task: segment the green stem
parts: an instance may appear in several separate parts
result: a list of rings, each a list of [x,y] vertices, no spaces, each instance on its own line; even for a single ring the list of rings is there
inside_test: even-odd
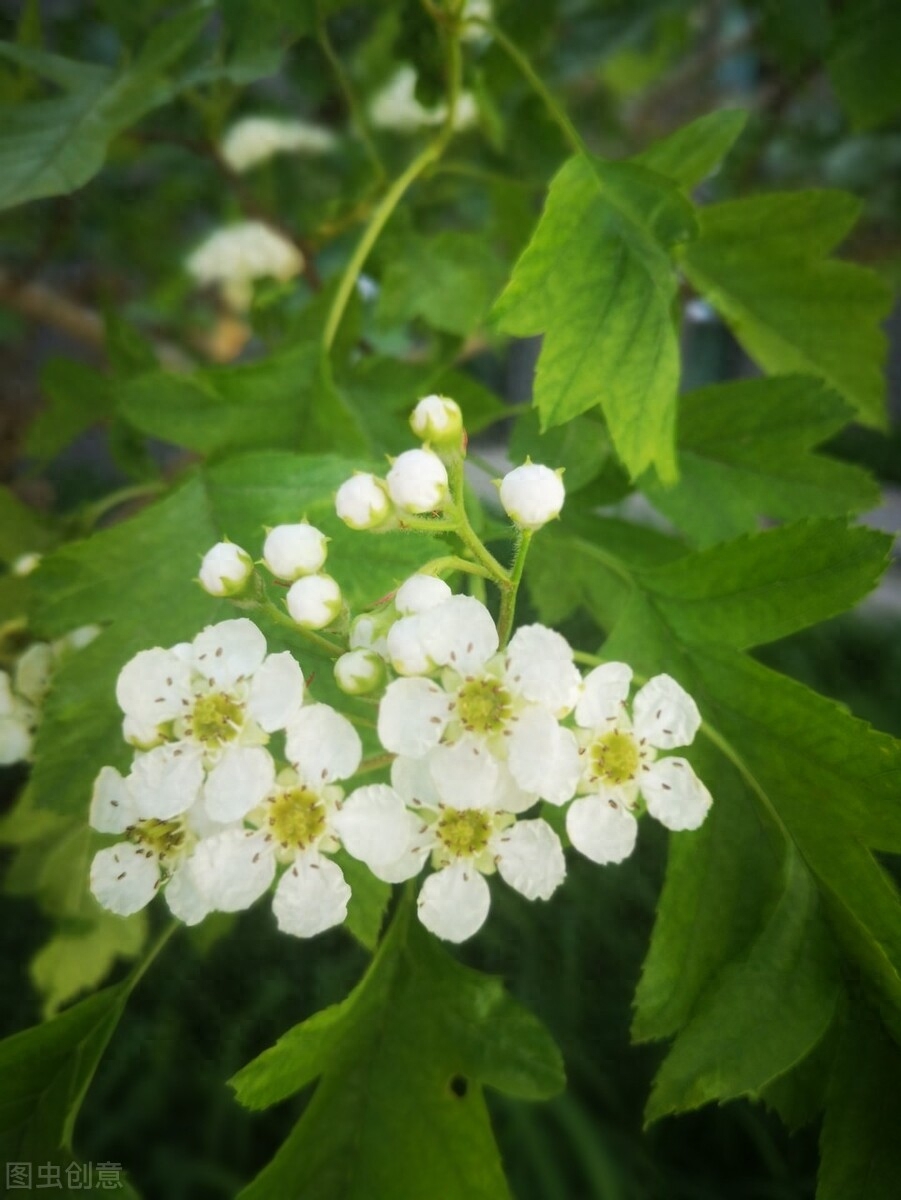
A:
[[[331,67],[348,110],[351,122],[379,182],[386,180],[386,171],[370,134],[357,97],[344,66],[336,52],[329,36],[326,20],[322,12],[322,0],[317,0],[317,37],[323,52]]]
[[[126,994],[130,994],[177,930],[180,923],[174,920],[169,923],[132,971],[127,980],[127,989]]]
[[[306,640],[325,654],[333,658],[341,657],[345,652],[345,648],[312,630],[301,627],[293,619],[267,598],[261,602],[255,601],[245,607],[259,607],[276,623],[288,629]]]
[[[514,619],[517,596],[533,531],[523,530],[520,535],[509,575],[509,583],[502,590],[500,611],[498,623],[498,630],[501,648],[505,646],[511,633]]]
[[[518,47],[500,28],[489,21],[474,17],[470,23],[484,27],[515,64],[532,88],[541,99],[550,115],[560,128],[569,144],[577,154],[588,155],[588,150],[582,138],[562,107],[551,93],[541,78],[535,71],[529,60]]]
[[[460,86],[461,62],[458,38],[452,32],[449,36],[449,71],[447,119],[438,134],[412,161],[405,170],[393,183],[375,209],[354,251],[345,267],[329,312],[322,338],[322,351],[326,355],[330,352],[344,313],[364,264],[385,226],[409,188],[428,168],[440,158],[453,135],[453,126]]]
[[[420,568],[418,573],[428,575],[440,575],[446,572],[464,572],[484,578],[492,578],[491,573],[485,568],[478,564],[454,555],[450,555],[434,559]]]
[[[396,755],[389,753],[384,754],[372,757],[363,761],[358,768],[356,773],[357,775],[374,772],[390,766]]]
[[[78,516],[79,525],[86,530],[90,530],[108,513],[118,507],[133,500],[157,495],[166,490],[167,484],[159,479],[154,481],[131,485],[110,493],[85,508]]]
[[[449,486],[452,502],[452,518],[455,523],[454,531],[474,557],[487,571],[494,582],[503,587],[509,582],[508,572],[487,549],[472,527],[465,509],[464,492],[464,466],[462,457],[456,456],[449,464]]]

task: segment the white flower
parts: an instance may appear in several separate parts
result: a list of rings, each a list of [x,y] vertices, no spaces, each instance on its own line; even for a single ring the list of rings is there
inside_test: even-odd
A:
[[[228,129],[220,145],[220,153],[227,164],[236,172],[244,172],[281,152],[294,152],[318,155],[329,152],[335,147],[337,138],[328,129],[308,122],[275,118],[253,116],[240,119]]]
[[[480,24],[470,23],[478,20],[491,21],[493,17],[493,5],[491,0],[465,0],[460,16],[463,26],[460,36],[461,42],[475,44],[483,44],[491,40],[491,34]]]
[[[199,581],[206,592],[217,597],[236,595],[241,592],[253,572],[253,564],[249,554],[235,544],[228,542],[219,542],[204,555],[199,573]]]
[[[574,846],[593,861],[607,863],[623,861],[633,850],[637,835],[637,822],[633,812],[641,795],[650,814],[673,831],[697,829],[703,821],[711,804],[710,794],[684,757],[659,757],[656,752],[690,744],[701,724],[696,702],[668,675],[654,676],[634,697],[631,719],[625,706],[633,671],[624,663],[608,663],[593,670],[587,677],[574,716],[582,731],[579,736],[582,767],[578,797],[567,810],[567,831]]]
[[[446,498],[448,489],[448,476],[444,464],[437,455],[427,449],[413,449],[402,453],[394,460],[386,481],[390,497],[399,508],[406,512],[414,514],[426,513],[440,508]]]
[[[447,105],[442,102],[430,108],[423,106],[415,96],[416,72],[412,66],[404,63],[369,101],[368,109],[370,121],[375,128],[388,129],[400,133],[414,133],[421,128],[441,125],[447,118]],[[477,121],[478,113],[473,94],[464,90],[458,95],[454,118],[454,129],[461,130],[468,127]]]
[[[16,762],[27,760],[31,751],[33,732],[38,722],[38,714],[34,706],[13,691],[12,683],[7,672],[0,670],[0,765],[9,765]]]
[[[194,885],[186,866],[197,843],[200,831],[190,815],[164,820],[155,818],[143,819],[138,811],[127,781],[113,768],[104,766],[95,782],[90,811],[90,824],[102,833],[126,834],[126,840],[98,852],[91,863],[90,890],[102,906],[118,915],[128,916],[145,907],[161,886],[165,886],[166,899],[173,914],[188,924],[195,924],[208,914],[209,907]]]
[[[548,899],[565,877],[565,862],[559,838],[545,821],[538,819],[516,821],[516,810],[506,806],[515,789],[500,783],[487,795],[483,794],[480,805],[454,806],[445,802],[441,795],[440,772],[433,760],[400,757],[392,764],[392,791],[408,805],[409,832],[404,852],[392,861],[370,861],[370,867],[377,876],[393,883],[416,875],[430,856],[435,873],[426,878],[418,897],[418,917],[432,933],[457,943],[473,935],[484,924],[491,898],[484,876],[497,870],[507,883],[529,899]]]
[[[295,524],[278,525],[268,532],[263,549],[263,562],[277,578],[292,581],[300,576],[318,572],[324,564],[327,556],[328,539],[320,530],[305,522]]]
[[[251,302],[253,281],[267,276],[286,282],[303,269],[303,258],[296,246],[279,233],[259,221],[245,221],[215,231],[186,259],[187,270],[200,285],[221,285],[225,298],[232,307],[238,310],[246,309]]]
[[[279,928],[297,936],[310,937],[345,920],[350,890],[339,867],[328,857],[343,845],[348,852],[368,863],[379,864],[399,857],[406,845],[410,828],[402,800],[385,786],[364,787],[345,800],[342,789],[333,782],[352,775],[359,765],[361,750],[359,739],[347,720],[323,704],[304,709],[288,731],[288,752],[295,767],[282,771],[261,804],[247,817],[254,829],[229,829],[201,842],[190,866],[195,884],[211,907],[226,912],[246,908],[268,889],[280,867],[285,867],[274,893],[273,908]]]
[[[303,577],[295,581],[288,591],[286,598],[287,608],[293,620],[301,627],[314,630],[320,629],[332,623],[340,614],[343,604],[340,588],[335,580],[324,574],[316,574]]]
[[[423,613],[399,620],[388,635],[389,650],[396,630],[406,624],[411,633],[408,657],[421,654],[426,666],[421,675],[444,666],[440,681],[417,677],[394,680],[388,687],[379,708],[378,733],[384,748],[398,754],[420,757],[440,746],[442,755],[441,778],[446,781],[448,804],[480,804],[480,789],[492,786],[491,774],[501,762],[522,792],[562,805],[573,796],[581,769],[575,736],[557,723],[577,702],[580,680],[569,645],[558,633],[538,625],[523,627],[515,634],[506,651],[498,655],[498,633],[488,610],[472,597],[456,596]]]
[[[334,673],[337,684],[342,691],[351,695],[360,695],[369,693],[381,685],[385,677],[385,670],[382,658],[372,650],[354,649],[339,657],[334,665]]]
[[[371,474],[359,472],[343,483],[339,488],[336,495],[336,513],[351,528],[357,530],[373,529],[384,524],[391,514],[392,506],[384,483]]]
[[[559,474],[547,467],[539,464],[527,463],[514,469],[503,478],[500,487],[500,499],[505,511],[516,524],[525,529],[536,530],[559,515],[565,499],[565,489]]]
[[[423,398],[417,403],[410,417],[410,424],[413,431],[420,439],[443,446],[459,444],[463,431],[463,419],[460,407],[453,399],[434,394]]]
[[[416,574],[408,579],[397,591],[395,597],[395,607],[403,617],[424,612],[451,598],[452,592],[447,583],[435,576]]]
[[[304,681],[300,666],[288,652],[266,656],[266,640],[251,621],[242,618],[207,627],[189,644],[142,651],[121,670],[115,694],[125,715],[124,730],[127,740],[150,749],[136,757],[127,783],[140,818],[169,820],[190,809],[201,796],[208,815],[217,820],[232,820],[255,806],[270,787],[275,773],[270,754],[263,748],[271,733],[284,728],[304,703]]]
[[[34,552],[30,552],[19,556],[11,563],[10,570],[12,574],[20,577],[24,577],[30,575],[37,569],[41,562],[43,557],[40,553]]]

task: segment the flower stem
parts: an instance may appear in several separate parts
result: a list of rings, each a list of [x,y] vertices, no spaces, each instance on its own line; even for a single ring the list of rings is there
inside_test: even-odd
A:
[[[317,37],[322,50],[331,67],[347,107],[351,122],[378,181],[383,182],[386,177],[386,171],[371,136],[357,97],[344,66],[335,50],[328,32],[326,19],[322,10],[322,0],[317,0],[316,6],[317,24]]]
[[[492,574],[483,566],[458,556],[450,555],[434,559],[420,568],[418,573],[428,575],[439,575],[449,572],[459,571],[486,578],[493,578]]]
[[[498,630],[501,648],[505,646],[511,633],[514,619],[517,596],[533,531],[523,530],[520,535],[509,574],[509,580],[506,586],[502,588]]]
[[[260,602],[253,602],[246,607],[259,607],[270,618],[278,624],[291,630],[314,646],[329,657],[336,658],[341,657],[345,652],[345,648],[312,630],[301,627],[286,613],[282,612],[272,601],[267,598]]]

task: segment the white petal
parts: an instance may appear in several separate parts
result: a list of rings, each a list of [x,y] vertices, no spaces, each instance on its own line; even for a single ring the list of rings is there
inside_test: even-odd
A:
[[[432,660],[439,665],[449,665],[464,675],[479,670],[498,649],[499,641],[496,627],[488,609],[473,597],[457,595],[421,615],[422,629],[422,643]]]
[[[286,753],[288,758],[306,783],[317,786],[324,782],[346,779],[356,772],[362,758],[362,745],[358,734],[346,718],[325,704],[314,704],[302,708],[287,725]]]
[[[519,821],[494,840],[498,872],[508,884],[528,899],[548,899],[565,878],[566,868],[562,846],[556,833],[543,819]]]
[[[14,711],[14,701],[10,677],[8,673],[4,670],[0,670],[0,717],[8,717],[12,715]]]
[[[539,799],[537,793],[524,790],[519,786],[505,763],[498,762],[498,779],[495,791],[495,809],[500,812],[518,814],[526,811],[534,805]]]
[[[351,892],[338,865],[315,852],[301,857],[281,878],[273,899],[273,911],[280,930],[300,937],[310,937],[342,923],[346,917]]]
[[[145,818],[169,819],[184,812],[192,806],[199,794],[203,780],[202,752],[198,748],[186,743],[166,743],[136,757],[128,781],[128,786],[139,816]]]
[[[422,621],[418,615],[400,617],[389,629],[386,640],[387,654],[390,662],[398,674],[409,676],[425,675],[436,669],[436,663],[429,655],[425,648],[422,637],[423,631]]]
[[[89,817],[92,828],[104,833],[122,833],[139,819],[137,809],[131,796],[126,781],[116,769],[105,765],[101,770],[94,784]]]
[[[456,943],[462,942],[477,932],[486,919],[490,905],[490,891],[485,878],[468,863],[458,862],[431,875],[425,881],[418,896],[418,916],[423,925],[438,937]]]
[[[209,908],[232,913],[247,908],[270,887],[275,873],[275,860],[271,842],[267,843],[265,833],[232,828],[201,841],[196,848],[191,860],[192,881]]]
[[[253,622],[245,618],[238,618],[207,627],[193,640],[193,665],[198,672],[216,685],[228,687],[243,678],[249,677],[262,665],[266,652],[265,637]]]
[[[128,916],[145,907],[154,896],[159,878],[159,864],[155,856],[148,856],[132,843],[124,842],[98,852],[93,859],[90,871],[90,888],[94,896],[103,907],[120,916]]]
[[[558,805],[565,803],[574,795],[581,769],[577,743],[571,731],[560,726],[546,710],[536,706],[525,709],[511,726],[511,735],[508,741],[508,766],[515,780],[525,791],[536,793],[548,802]]]
[[[390,787],[384,784],[375,784],[359,788],[346,798],[331,822],[346,851],[367,864],[374,862],[388,864],[400,858],[408,848],[410,837],[410,824],[407,810],[401,797]]]
[[[633,671],[627,664],[612,662],[598,667],[591,671],[584,681],[581,695],[576,706],[575,719],[580,726],[591,729],[595,729],[615,720],[622,714],[624,702],[628,696]]]
[[[218,762],[207,777],[203,791],[206,814],[215,821],[227,822],[239,819],[258,806],[274,786],[276,771],[272,756],[263,747],[227,746]]]
[[[395,753],[420,757],[440,741],[450,715],[450,700],[446,693],[433,681],[421,678],[398,679],[389,685],[380,704],[378,719],[378,734],[383,747]]]
[[[190,699],[192,695],[190,666],[169,650],[154,648],[139,653],[124,666],[117,679],[116,696],[120,707],[126,715],[141,726],[155,726],[181,715],[184,707],[183,701]]]
[[[49,688],[54,666],[54,653],[50,645],[43,642],[35,642],[18,658],[15,670],[15,690],[26,699],[37,705],[41,704]]]
[[[429,753],[429,765],[436,788],[443,802],[454,809],[471,809],[494,808],[496,803],[499,771],[499,764],[483,743],[467,735],[451,746],[440,745]]]
[[[428,757],[411,757],[402,755],[395,758],[391,768],[391,781],[394,789],[406,805],[414,809],[422,807],[437,809],[441,799],[431,774]]]
[[[642,777],[641,790],[647,804],[648,812],[670,830],[681,831],[697,829],[703,822],[712,803],[712,797],[687,760],[677,757],[666,757],[656,761]]]
[[[615,802],[598,796],[587,796],[575,800],[566,812],[566,826],[568,835],[574,847],[591,860],[602,865],[621,862],[632,853],[637,839],[638,824],[634,816]]]
[[[418,815],[407,809],[407,828],[408,848],[401,856],[389,863],[376,862],[368,864],[370,870],[378,879],[391,884],[403,882],[419,874],[436,844],[434,837]]]
[[[305,687],[303,673],[299,664],[288,651],[268,656],[253,676],[247,708],[248,713],[267,734],[282,729],[302,705]]]
[[[188,925],[195,925],[204,919],[210,911],[209,903],[198,889],[190,868],[190,862],[184,862],[177,868],[165,886],[164,893],[170,910],[174,916]]]
[[[398,590],[395,596],[395,604],[397,611],[403,615],[411,615],[424,612],[451,598],[452,592],[446,582],[434,576],[416,574],[407,580]]]
[[[645,738],[653,746],[660,749],[668,749],[689,745],[693,740],[701,724],[701,717],[695,701],[674,679],[666,674],[655,676],[637,693],[633,705],[633,717],[636,734],[639,738]]]
[[[32,742],[32,735],[29,726],[21,715],[15,716],[0,716],[0,767],[26,760],[30,753]]]
[[[572,710],[579,697],[581,676],[573,661],[573,652],[566,640],[558,633],[541,625],[522,626],[512,638],[505,656],[507,681],[515,692],[529,700],[541,705],[560,718]]]

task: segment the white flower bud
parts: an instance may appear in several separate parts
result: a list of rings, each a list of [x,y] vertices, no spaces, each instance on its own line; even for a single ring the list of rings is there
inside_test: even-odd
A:
[[[375,528],[383,524],[390,515],[391,505],[384,483],[371,474],[361,473],[353,476],[340,486],[336,495],[336,513],[351,528],[357,530],[366,530]]]
[[[386,635],[395,618],[393,613],[388,610],[384,610],[377,614],[363,614],[359,616],[352,622],[349,638],[350,649],[361,649],[370,650],[382,658],[387,658],[387,648]]]
[[[249,555],[237,545],[229,542],[220,542],[214,546],[204,555],[199,574],[199,580],[205,591],[214,596],[221,597],[236,595],[242,591],[253,572],[253,564]]]
[[[322,532],[304,521],[303,523],[279,525],[269,531],[263,547],[263,562],[277,578],[292,581],[300,576],[318,572],[326,561],[328,540]]]
[[[422,440],[444,447],[458,445],[463,434],[463,419],[460,407],[453,399],[434,394],[421,399],[414,408],[410,418],[410,424],[413,431]]]
[[[445,466],[437,455],[427,449],[413,449],[402,453],[395,459],[387,478],[388,491],[395,504],[404,511],[413,514],[427,513],[441,507],[446,497],[448,488],[448,478]]]
[[[361,695],[372,691],[384,681],[385,671],[382,659],[373,650],[355,649],[345,654],[337,660],[334,666],[335,679],[340,689],[349,695]]]
[[[416,574],[406,581],[397,591],[395,598],[395,605],[398,612],[405,616],[424,612],[451,598],[452,593],[450,587],[442,580],[434,576]]]
[[[528,462],[506,474],[500,485],[500,500],[508,516],[523,529],[536,530],[558,515],[564,503],[565,491],[563,483],[558,473],[545,466]]]
[[[427,674],[435,669],[436,664],[427,651],[423,642],[423,629],[421,616],[416,615],[401,618],[391,626],[387,638],[387,648],[389,660],[397,673],[403,675],[420,675]]]
[[[11,564],[10,569],[12,574],[21,577],[29,575],[36,570],[42,559],[42,555],[36,552],[30,552],[17,557]]]
[[[324,628],[337,618],[341,611],[343,602],[339,586],[335,580],[325,574],[317,574],[302,577],[293,583],[286,596],[288,610],[293,620],[302,627],[314,630]]]

